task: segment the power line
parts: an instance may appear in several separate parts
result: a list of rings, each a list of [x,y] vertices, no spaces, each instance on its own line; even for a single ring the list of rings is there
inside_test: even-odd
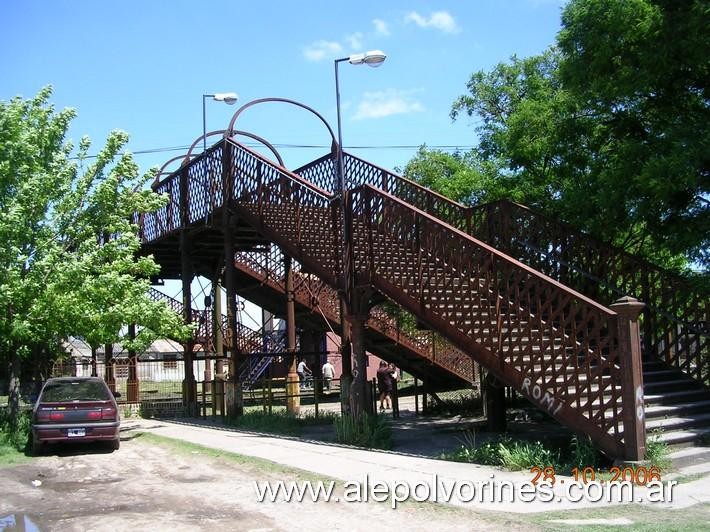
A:
[[[423,146],[430,149],[449,150],[459,151],[460,150],[469,150],[477,147],[473,145],[356,145],[354,146],[345,146],[345,150],[417,150]],[[186,151],[190,148],[190,144],[181,146],[176,146],[146,149],[131,151],[132,155],[137,155]],[[311,144],[274,143],[273,147],[284,149],[323,149],[330,150],[331,145]],[[242,143],[248,147],[262,147],[262,145],[257,143]],[[83,159],[92,159],[97,157],[97,155],[86,155]],[[70,159],[77,159],[80,157],[76,156]]]

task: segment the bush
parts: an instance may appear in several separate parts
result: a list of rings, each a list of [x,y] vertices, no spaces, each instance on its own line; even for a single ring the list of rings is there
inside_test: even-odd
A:
[[[477,416],[481,414],[482,410],[482,401],[480,396],[475,395],[473,391],[469,390],[462,390],[462,391],[449,393],[449,397],[440,397],[439,401],[433,401],[427,406],[426,415],[452,416],[459,415],[467,417]]]
[[[596,468],[599,464],[602,458],[599,452],[593,445],[591,439],[587,436],[580,436],[574,435],[570,443],[570,449],[568,462],[565,467],[566,470],[570,471],[574,468],[582,469],[588,467]]]
[[[16,451],[21,452],[25,450],[28,444],[31,430],[31,412],[21,412],[14,428],[7,416],[4,412],[0,412],[0,447],[11,448]]]
[[[653,431],[651,437],[647,439],[645,459],[650,462],[651,466],[655,466],[662,470],[668,470],[671,466],[671,461],[669,457],[669,450],[666,442],[661,440],[662,432],[661,428]]]
[[[504,467],[509,470],[522,470],[529,469],[534,466],[541,467],[552,466],[559,469],[559,454],[547,448],[539,441],[531,442],[501,438],[501,439],[489,441],[475,447],[464,445],[452,453],[441,453],[440,458],[449,460]]]
[[[543,467],[552,466],[559,469],[559,454],[555,455],[550,449],[545,448],[541,442],[537,441],[533,442],[514,441],[507,444],[499,443],[499,453],[502,466],[510,470],[525,470],[534,467]]]
[[[276,410],[269,414],[259,410],[253,410],[247,411],[242,415],[233,419],[228,419],[227,424],[234,427],[261,432],[290,435],[298,435],[304,426],[323,425],[332,423],[337,414],[330,412],[323,412],[316,418],[313,412],[301,417],[289,412],[285,410]]]
[[[383,416],[363,414],[359,420],[350,415],[344,415],[336,419],[334,423],[336,434],[336,442],[368,448],[391,449],[391,428],[387,418]]]

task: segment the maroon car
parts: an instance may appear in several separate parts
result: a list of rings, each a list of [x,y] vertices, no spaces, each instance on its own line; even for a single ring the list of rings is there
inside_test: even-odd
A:
[[[83,442],[106,441],[111,442],[112,449],[118,449],[120,445],[119,431],[120,417],[114,396],[104,381],[97,377],[62,377],[48,379],[42,389],[33,410],[32,423],[32,449],[35,454],[39,453],[46,442]]]

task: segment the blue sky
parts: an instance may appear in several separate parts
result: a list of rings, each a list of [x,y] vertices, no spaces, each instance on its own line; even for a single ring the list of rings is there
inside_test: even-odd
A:
[[[379,69],[340,64],[344,146],[370,146],[349,150],[387,168],[405,165],[416,148],[398,149],[389,146],[470,146],[475,143],[474,127],[466,117],[452,124],[449,115],[451,103],[466,90],[465,84],[474,70],[487,69],[514,54],[522,57],[538,53],[555,41],[562,3],[558,0],[400,1],[325,2],[321,1],[169,1],[5,0],[0,3],[0,100],[7,100],[15,95],[32,96],[44,85],[54,85],[56,107],[76,107],[80,115],[72,125],[71,137],[76,140],[87,133],[98,148],[110,130],[119,128],[131,133],[129,148],[132,152],[189,145],[202,132],[202,93],[235,91],[241,98],[234,107],[211,101],[207,103],[207,130],[225,129],[236,107],[253,99],[274,96],[296,99],[319,110],[335,129],[336,124],[333,58],[373,49],[382,49],[389,57]],[[285,145],[329,145],[327,130],[307,112],[282,104],[267,104],[251,108],[240,117],[237,128],[258,134],[277,145],[291,169],[325,153],[326,149],[289,148]],[[182,152],[178,151],[135,155],[143,171]]]

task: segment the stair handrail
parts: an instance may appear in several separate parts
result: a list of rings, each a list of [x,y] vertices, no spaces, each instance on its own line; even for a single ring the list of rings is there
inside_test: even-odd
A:
[[[527,397],[547,409],[551,415],[572,426],[584,426],[587,433],[605,450],[618,453],[624,445],[624,433],[631,433],[642,420],[628,414],[636,411],[633,394],[623,385],[629,372],[638,368],[626,358],[630,345],[623,345],[619,315],[612,310],[528,266],[464,232],[386,192],[367,184],[351,192],[353,218],[361,220],[354,238],[361,248],[356,253],[356,269],[377,288],[447,336],[508,384],[527,392]],[[445,318],[429,309],[425,289],[432,289],[439,280],[436,274],[428,276],[423,271],[412,274],[416,295],[404,292],[401,277],[385,278],[386,266],[373,264],[374,247],[379,237],[400,245],[421,259],[423,254],[457,271],[467,279],[480,279],[485,293],[478,304],[488,306],[482,315],[479,333],[475,332],[473,314],[469,331],[464,327],[466,319],[450,316]],[[532,350],[526,363],[520,356],[517,370],[512,356],[507,361],[501,350],[507,338],[513,343],[513,329],[522,326],[515,322],[536,324],[553,338],[545,348],[545,339],[540,335],[540,349],[552,353],[552,380],[545,380],[545,374],[535,375],[535,362],[542,366],[548,363],[544,358],[534,359]],[[604,374],[610,381],[595,392],[579,384],[579,374],[574,372],[576,385],[571,395],[568,389],[570,384],[566,379],[568,365],[582,371],[588,383]],[[481,343],[474,341],[471,335],[482,333],[487,330]],[[574,307],[571,317],[563,312],[573,301]],[[494,335],[490,320],[490,316],[496,316]],[[538,383],[537,392],[530,393],[532,383]],[[613,399],[605,402],[603,393],[610,393]],[[599,403],[596,411],[591,405],[595,400]],[[552,302],[558,302],[559,309],[552,308]],[[624,418],[623,429],[617,422]],[[563,378],[562,384],[558,385],[556,378]],[[553,317],[561,323],[555,326]],[[541,293],[546,299],[540,303]],[[587,399],[581,405],[582,395]]]
[[[646,303],[642,316],[644,351],[669,363],[705,385],[710,386],[710,317],[709,295],[675,272],[661,268],[642,258],[600,241],[573,227],[510,200],[501,200],[469,208],[415,182],[348,153],[344,153],[346,175],[350,184],[369,184],[405,200],[416,207],[481,240],[486,241],[510,255],[519,257],[519,251],[513,248],[514,239],[506,237],[505,231],[490,230],[488,214],[497,206],[508,206],[545,222],[548,227],[562,227],[565,234],[578,240],[588,252],[577,253],[576,257],[609,257],[608,263],[616,263],[620,260],[632,262],[609,281],[590,271],[576,260],[566,260],[543,249],[550,242],[542,242],[536,247],[530,240],[538,234],[530,231],[516,241],[533,253],[527,257],[533,265],[564,284],[585,292],[593,299],[600,299],[604,294],[607,304],[622,296],[631,295]],[[329,161],[327,155],[304,166],[295,172],[317,175],[322,174],[321,167]],[[591,286],[573,276],[564,277],[561,272],[562,268],[568,268],[595,284]],[[512,221],[504,227],[522,230],[522,224]],[[636,279],[628,273],[644,270],[644,279]],[[535,252],[549,260],[533,261]],[[679,301],[679,294],[684,294],[685,304]],[[552,267],[555,262],[560,266],[555,273]],[[671,313],[667,307],[674,307]],[[602,294],[599,289],[608,291]]]

